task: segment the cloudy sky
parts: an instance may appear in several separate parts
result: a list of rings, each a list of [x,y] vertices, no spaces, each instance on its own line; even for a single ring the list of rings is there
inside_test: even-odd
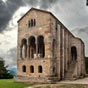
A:
[[[19,18],[23,16],[31,7],[33,7],[45,10],[51,11],[65,26],[75,35],[81,38],[84,42],[86,46],[86,51],[85,55],[88,56],[87,49],[88,51],[88,43],[87,39],[88,35],[88,6],[86,6],[86,0],[0,0],[0,57],[2,57],[4,58],[6,62],[9,66],[16,65],[16,55],[17,39],[17,30],[18,32],[17,24],[17,20],[19,20]]]

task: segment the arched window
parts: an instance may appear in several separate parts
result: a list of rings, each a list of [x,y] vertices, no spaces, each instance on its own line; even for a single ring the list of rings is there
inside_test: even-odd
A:
[[[31,24],[29,19],[28,23],[28,27],[31,27]]]
[[[30,67],[30,73],[34,73],[34,66],[32,64]]]
[[[72,60],[76,60],[77,58],[77,50],[75,46],[72,46],[71,49],[71,54]]]
[[[27,41],[24,37],[24,39],[22,39],[21,44],[21,54],[20,55],[22,59],[26,58],[27,56]]]
[[[44,72],[43,71],[41,64],[39,67],[38,65],[38,72],[40,73]]]
[[[24,64],[22,67],[22,72],[26,72],[26,66]]]
[[[33,27],[33,19],[31,19],[31,27]]]
[[[34,54],[36,53],[36,49],[35,38],[34,36],[30,36],[28,40],[29,50],[29,58],[34,58]]]
[[[45,47],[44,42],[44,38],[41,34],[40,37],[39,35],[37,39],[38,43],[38,55],[39,53],[41,58],[42,56],[42,59],[45,55]]]

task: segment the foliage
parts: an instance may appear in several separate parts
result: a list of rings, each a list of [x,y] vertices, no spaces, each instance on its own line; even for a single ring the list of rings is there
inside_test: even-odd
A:
[[[4,61],[1,57],[0,59],[0,79],[6,79],[14,77],[7,71],[9,70],[5,69],[8,67],[6,66],[4,66]]]
[[[15,82],[11,79],[1,79],[0,82],[0,88],[23,88],[28,86],[32,86],[32,84],[26,83],[17,83]]]

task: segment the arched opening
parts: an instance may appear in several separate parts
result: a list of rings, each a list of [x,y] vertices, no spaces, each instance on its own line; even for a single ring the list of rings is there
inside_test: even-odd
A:
[[[71,54],[72,60],[76,60],[77,58],[77,50],[75,46],[72,46],[71,49]]]
[[[24,64],[22,67],[22,72],[26,72],[26,66]]]
[[[38,72],[40,73],[44,72],[43,71],[41,64],[39,67],[38,65]]]
[[[30,73],[34,73],[34,66],[31,65],[30,68]]]
[[[33,19],[31,19],[31,27],[33,27]]]
[[[28,23],[28,27],[31,27],[31,24],[29,19]]]
[[[27,41],[24,37],[24,39],[22,39],[21,44],[21,55],[20,55],[22,59],[26,58],[27,56]]]
[[[36,49],[35,38],[34,36],[30,36],[28,40],[29,46],[29,58],[34,58],[34,54],[36,53]]]
[[[45,47],[44,42],[44,38],[41,34],[40,37],[39,35],[37,39],[38,43],[38,54],[40,57],[44,58],[45,54]]]

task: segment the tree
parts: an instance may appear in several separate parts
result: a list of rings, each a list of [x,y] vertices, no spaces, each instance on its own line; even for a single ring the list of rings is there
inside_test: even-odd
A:
[[[14,77],[8,72],[7,68],[8,67],[4,65],[4,61],[3,58],[0,57],[0,79],[8,79]]]

